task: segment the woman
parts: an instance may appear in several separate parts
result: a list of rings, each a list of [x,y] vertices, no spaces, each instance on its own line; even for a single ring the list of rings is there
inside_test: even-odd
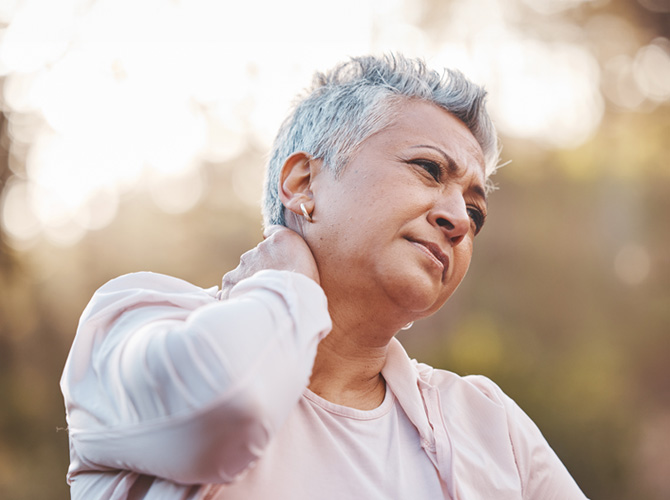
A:
[[[224,276],[222,290],[204,290],[171,277],[142,273],[119,277],[98,290],[83,315],[62,379],[70,431],[71,465],[68,475],[73,498],[100,499],[343,499],[581,499],[585,498],[533,423],[495,384],[483,377],[463,377],[411,361],[394,337],[398,330],[438,310],[456,289],[469,267],[474,238],[486,220],[488,179],[498,160],[497,138],[484,106],[485,92],[454,71],[442,77],[414,59],[363,57],[316,77],[313,89],[298,104],[278,134],[268,168],[264,206],[266,239],[241,257],[240,266]]]

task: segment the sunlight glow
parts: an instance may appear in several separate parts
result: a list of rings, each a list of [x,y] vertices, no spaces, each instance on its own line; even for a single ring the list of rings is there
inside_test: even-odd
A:
[[[495,119],[507,134],[545,141],[557,147],[572,147],[578,145],[595,132],[604,111],[604,105],[598,89],[599,72],[596,60],[580,47],[564,43],[548,45],[544,43],[530,40],[509,41],[499,52],[493,67],[501,78],[499,86],[493,89],[492,110]],[[501,77],[508,72],[518,76],[514,79]]]
[[[545,14],[553,14],[565,10],[580,6],[582,4],[588,3],[595,4],[606,2],[609,0],[523,0],[523,2],[538,12]]]
[[[198,169],[206,162],[222,165],[231,162],[250,148],[267,151],[293,97],[309,84],[314,69],[323,70],[351,55],[396,51],[425,58],[432,67],[456,67],[489,90],[491,111],[502,135],[531,139],[547,147],[573,147],[588,139],[598,126],[603,114],[599,68],[588,46],[541,40],[521,32],[517,19],[521,5],[495,0],[455,0],[441,10],[439,23],[430,19],[433,7],[404,0],[343,0],[335,4],[320,4],[306,0],[279,2],[248,1],[239,4],[233,16],[223,3],[200,0],[187,2],[116,0],[85,0],[5,2],[0,13],[8,27],[0,31],[0,75],[4,75],[3,103],[14,164],[25,163],[12,171],[22,180],[5,194],[2,223],[9,236],[25,243],[41,234],[58,243],[74,242],[88,230],[102,228],[113,219],[124,192],[145,191],[160,209],[173,214],[193,208],[207,189]],[[633,108],[646,99],[660,101],[670,98],[670,59],[667,40],[660,39],[641,49],[634,58],[610,64],[620,86],[606,91]],[[257,206],[258,190],[247,185],[260,176],[255,170],[235,175],[235,193]],[[564,9],[588,0],[523,0],[535,10]]]
[[[167,213],[174,214],[182,213],[187,211],[194,207],[199,200],[204,190],[204,183],[200,172],[194,169],[180,173],[176,175],[162,176],[151,176],[148,182],[151,198],[158,207],[163,211]]]

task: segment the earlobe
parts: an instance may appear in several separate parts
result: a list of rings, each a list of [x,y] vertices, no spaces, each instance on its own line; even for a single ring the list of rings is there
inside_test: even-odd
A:
[[[301,217],[305,216],[305,219],[311,222],[311,214],[314,208],[313,193],[311,187],[312,181],[318,167],[318,161],[313,159],[310,155],[304,152],[295,152],[285,162],[280,173],[278,191],[279,197],[285,207],[292,212]],[[309,214],[309,219],[305,214]]]

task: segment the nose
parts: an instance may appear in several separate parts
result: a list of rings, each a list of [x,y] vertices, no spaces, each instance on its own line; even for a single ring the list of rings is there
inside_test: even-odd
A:
[[[429,215],[429,221],[435,226],[440,228],[453,246],[457,245],[463,240],[470,230],[471,222],[467,210],[465,200],[460,192],[452,191],[435,203]]]

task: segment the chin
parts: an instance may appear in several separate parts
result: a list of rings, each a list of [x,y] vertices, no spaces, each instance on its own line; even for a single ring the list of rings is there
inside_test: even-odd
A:
[[[409,283],[399,284],[394,288],[391,297],[394,303],[412,315],[413,319],[419,319],[429,316],[439,310],[451,295],[451,292],[447,293],[443,286],[436,286],[434,280],[417,280],[415,276]]]

